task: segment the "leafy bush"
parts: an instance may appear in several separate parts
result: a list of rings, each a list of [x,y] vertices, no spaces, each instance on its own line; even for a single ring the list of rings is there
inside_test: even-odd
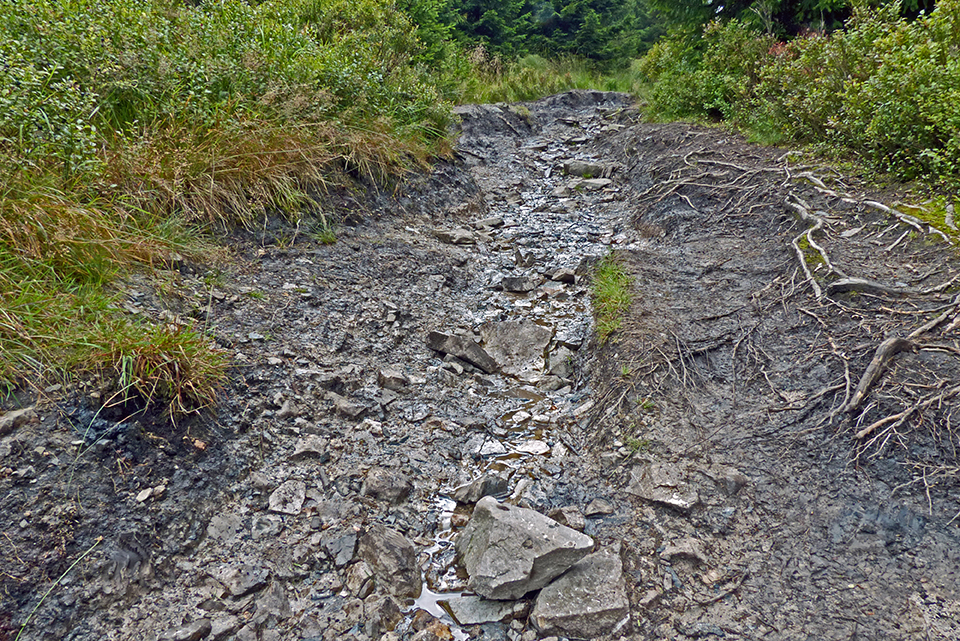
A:
[[[654,111],[665,117],[721,117],[761,135],[765,139],[821,144],[857,154],[878,168],[909,179],[921,176],[953,183],[960,182],[960,26],[960,0],[941,0],[932,13],[910,22],[901,17],[901,5],[895,2],[878,9],[859,7],[844,29],[828,35],[810,33],[782,44],[733,20],[723,24],[711,23],[696,38],[679,32],[657,44],[641,62],[641,69],[652,84],[649,100]]]
[[[714,22],[708,24],[699,39],[694,39],[686,32],[675,32],[655,45],[642,61],[640,67],[645,76],[653,83],[650,97],[657,111],[669,117],[703,117],[737,119],[752,96],[774,40],[769,36],[761,35],[737,20],[733,20],[726,23]]]
[[[703,60],[703,46],[689,34],[681,31],[675,31],[659,40],[641,60],[638,66],[640,71],[650,84],[648,99],[655,113],[662,118],[678,118],[703,115],[701,89],[694,80]]]

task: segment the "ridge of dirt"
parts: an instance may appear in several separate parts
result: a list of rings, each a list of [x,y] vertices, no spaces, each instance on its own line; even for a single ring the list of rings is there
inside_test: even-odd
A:
[[[389,525],[414,544],[426,580],[419,604],[461,638],[536,639],[521,607],[514,621],[458,627],[435,602],[465,585],[454,564],[452,542],[470,510],[450,500],[454,488],[491,471],[508,480],[507,500],[541,511],[574,505],[586,514],[584,529],[601,547],[619,549],[627,570],[632,622],[616,636],[637,639],[960,639],[960,466],[956,454],[958,328],[952,317],[912,339],[913,348],[894,355],[859,407],[842,412],[880,343],[893,336],[905,337],[957,304],[955,285],[932,291],[958,274],[956,250],[869,205],[851,180],[788,163],[783,152],[745,144],[730,133],[680,124],[646,125],[625,95],[578,90],[526,104],[462,106],[458,160],[407,180],[395,191],[338,195],[347,221],[334,245],[322,245],[280,224],[227,240],[234,259],[220,267],[183,264],[160,280],[128,283],[128,309],[155,319],[202,318],[235,361],[234,375],[213,415],[191,417],[174,427],[126,408],[95,411],[90,388],[52,389],[31,420],[0,440],[0,641],[12,640],[29,617],[20,639],[189,639],[181,627],[209,619],[208,640],[414,638],[414,609],[409,609],[390,638],[372,623],[382,590],[357,575],[356,540],[372,524]],[[491,341],[484,327],[522,321],[549,330],[544,353],[515,375],[493,374],[430,349],[425,340],[432,331]],[[586,276],[592,263],[613,249],[634,277],[634,305],[619,335],[602,347],[593,338]],[[813,237],[830,260],[804,244],[805,260],[823,295],[816,296],[791,243],[818,219],[825,224]],[[562,174],[569,159],[598,164],[592,183]],[[854,433],[915,406],[902,422],[889,421],[859,440]],[[844,292],[838,272],[872,282]],[[666,504],[662,491],[695,500]],[[612,509],[586,509],[597,498]]]

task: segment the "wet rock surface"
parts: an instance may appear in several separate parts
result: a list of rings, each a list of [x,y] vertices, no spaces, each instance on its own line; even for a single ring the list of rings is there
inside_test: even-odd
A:
[[[731,134],[683,125],[643,125],[627,96],[575,91],[517,107],[493,105],[460,107],[459,160],[405,181],[397,192],[333,195],[346,221],[334,245],[321,245],[277,220],[228,239],[233,261],[217,268],[182,262],[155,281],[131,278],[124,307],[153,321],[184,322],[202,316],[235,367],[214,413],[186,418],[175,425],[138,407],[98,408],[104,392],[82,382],[7,399],[4,410],[33,409],[0,424],[0,637],[34,639],[287,639],[522,639],[583,634],[641,639],[948,639],[957,636],[960,502],[956,481],[956,397],[924,410],[925,429],[897,429],[869,447],[851,438],[852,422],[835,413],[884,333],[918,326],[956,295],[947,289],[914,299],[838,290],[819,300],[806,288],[790,243],[804,228],[782,204],[790,177],[775,168],[781,152],[748,146]],[[535,595],[491,605],[471,594],[454,550],[476,503],[490,495],[579,529],[596,543],[617,604],[622,604],[610,550],[618,544],[630,619],[600,613],[588,633],[564,627],[590,599],[561,599],[532,613]],[[872,281],[932,289],[957,273],[955,255],[918,237],[889,248],[904,230],[884,214],[834,199],[803,178],[792,182],[814,210],[830,211],[828,249],[842,267]],[[901,355],[866,406],[864,423],[960,378],[951,347],[956,328],[931,348]],[[594,340],[587,286],[592,265],[613,248],[636,278],[633,307],[621,333],[603,347]],[[535,350],[524,333],[502,342],[490,330],[529,328]],[[440,606],[444,600],[463,603],[461,626]],[[916,385],[907,393],[894,383],[907,375]]]
[[[541,635],[561,636],[579,639],[593,639],[612,634],[627,627],[629,620],[629,603],[622,563],[617,553],[611,550],[603,550],[587,556],[541,590],[536,600],[529,619]]]
[[[491,497],[485,497],[478,502],[469,522],[457,539],[457,552],[469,577],[467,585],[471,590],[488,599],[507,600],[517,599],[534,590],[538,590],[566,571],[593,549],[594,542],[591,538],[558,523],[535,511],[501,503]]]

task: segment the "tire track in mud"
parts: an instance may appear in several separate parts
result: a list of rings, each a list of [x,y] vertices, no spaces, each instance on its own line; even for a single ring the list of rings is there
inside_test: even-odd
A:
[[[50,559],[43,572],[55,577],[99,535],[104,546],[39,608],[25,638],[176,639],[206,619],[209,639],[411,638],[435,616],[458,638],[535,639],[521,603],[512,622],[457,626],[434,602],[465,587],[454,563],[452,542],[470,509],[449,499],[455,488],[487,472],[505,480],[505,499],[543,512],[574,507],[599,546],[619,549],[627,570],[633,620],[617,636],[674,639],[719,637],[753,639],[956,638],[958,561],[956,480],[942,477],[928,498],[904,461],[915,457],[948,469],[956,436],[944,421],[951,407],[938,409],[939,436],[919,428],[879,456],[857,450],[847,423],[823,421],[843,398],[844,372],[855,378],[890,321],[877,312],[890,301],[850,296],[817,302],[802,281],[790,241],[802,228],[782,203],[792,189],[820,210],[843,216],[828,247],[836,263],[889,283],[917,277],[903,265],[941,259],[948,273],[956,257],[916,238],[876,265],[874,245],[841,231],[883,232],[891,221],[789,181],[778,153],[746,145],[730,134],[682,125],[645,125],[625,95],[575,91],[531,103],[462,107],[458,160],[406,181],[397,193],[341,196],[340,205],[358,225],[342,227],[337,244],[322,246],[278,223],[232,241],[237,261],[217,276],[207,266],[188,266],[170,276],[176,299],[155,297],[149,283],[131,284],[130,301],[147,315],[188,314],[212,301],[208,321],[236,363],[235,378],[214,417],[198,417],[172,430],[146,420],[99,419],[89,451],[54,407],[40,405],[40,421],[4,439],[4,465],[14,472],[1,479],[5,574],[1,611],[21,625],[50,580],[19,570],[15,554]],[[424,615],[405,603],[395,614],[358,559],[357,539],[375,523],[393,528],[412,542],[424,574]],[[586,281],[592,262],[613,249],[636,276],[634,308],[616,340],[601,348],[593,341]],[[534,343],[510,377],[430,349],[425,340],[431,331],[478,341],[494,353],[492,327],[510,327],[501,360]],[[902,382],[930,385],[929,372],[957,377],[950,355],[919,353],[899,362],[870,412],[894,409]],[[66,459],[85,481],[66,483]],[[64,404],[82,428],[91,418]],[[591,177],[564,175],[564,164]],[[63,532],[59,549],[49,533]]]

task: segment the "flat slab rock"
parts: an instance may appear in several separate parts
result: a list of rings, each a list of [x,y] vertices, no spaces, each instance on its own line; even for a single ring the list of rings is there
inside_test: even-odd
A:
[[[457,595],[441,602],[459,625],[466,626],[494,622],[498,622],[521,615],[528,606],[528,601],[502,601],[486,599],[475,595]]]
[[[579,639],[591,639],[614,633],[629,620],[629,604],[622,564],[619,555],[611,550],[604,550],[585,557],[566,572],[542,589],[536,600],[530,619],[542,636],[560,636]]]
[[[496,600],[518,599],[528,592],[539,589],[564,572],[589,553],[593,547],[593,539],[535,511],[500,503],[492,497],[484,497],[478,502],[471,518],[457,540],[457,553],[469,576],[468,587],[481,596]]]
[[[541,372],[544,366],[544,351],[552,337],[553,331],[530,320],[485,323],[480,330],[486,349],[506,375],[519,376],[529,372]]]
[[[628,492],[649,501],[670,507],[685,513],[690,511],[699,501],[699,496],[686,479],[686,472],[675,464],[669,463],[652,463],[640,466],[635,466],[631,472],[631,479],[627,488]]]

